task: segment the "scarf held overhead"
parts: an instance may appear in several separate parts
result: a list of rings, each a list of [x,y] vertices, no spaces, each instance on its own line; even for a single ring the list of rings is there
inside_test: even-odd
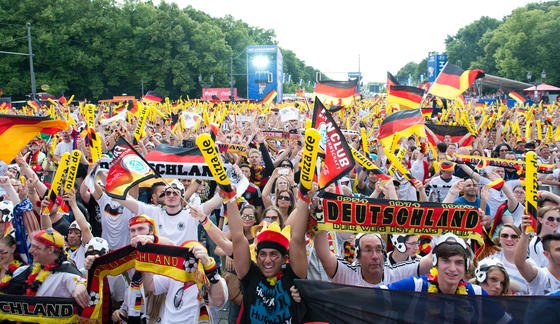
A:
[[[427,202],[405,201],[349,197],[320,191],[321,204],[323,208],[322,212],[316,213],[314,217],[317,223],[318,230],[331,230],[349,232],[372,232],[384,234],[414,234],[441,235],[450,231],[460,237],[473,239],[483,245],[483,230],[480,221],[480,214],[479,210],[470,206],[454,204],[447,204]]]

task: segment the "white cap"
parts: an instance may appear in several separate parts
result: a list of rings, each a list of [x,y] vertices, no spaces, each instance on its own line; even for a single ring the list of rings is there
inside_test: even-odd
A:
[[[182,193],[186,192],[185,191],[185,187],[184,186],[179,180],[175,179],[167,185],[165,186],[164,191],[165,191],[170,188],[172,188],[178,190]]]

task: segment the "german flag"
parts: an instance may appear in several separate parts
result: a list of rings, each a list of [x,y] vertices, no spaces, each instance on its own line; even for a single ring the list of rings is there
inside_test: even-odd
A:
[[[497,179],[487,184],[487,187],[497,190],[501,190],[505,183],[504,179],[500,178]]]
[[[389,72],[387,72],[387,87],[385,87],[389,90],[390,87],[393,86],[398,86],[399,84],[396,78]]]
[[[276,90],[272,89],[259,103],[264,105],[271,104],[274,100],[276,98],[277,94]]]
[[[434,108],[429,108],[425,107],[427,108],[421,108],[422,116],[425,118],[430,118],[432,117],[433,109]]]
[[[123,137],[119,137],[113,149],[113,156],[107,176],[106,181],[106,192],[111,198],[125,200],[129,189],[143,181],[151,178],[160,176],[149,164]]]
[[[524,95],[520,93],[515,91],[512,91],[507,95],[516,101],[519,105],[523,106],[527,100],[527,99]]]
[[[160,102],[163,100],[161,96],[155,92],[153,91],[148,91],[142,98],[144,101],[155,102],[159,103]]]
[[[460,141],[465,135],[470,134],[467,128],[468,127],[460,126],[443,125],[428,123],[425,126],[432,132],[426,132],[429,142],[435,147],[438,142],[444,142],[445,136],[447,135],[451,137],[451,143],[456,143]],[[462,144],[462,146],[467,146],[471,145],[474,138],[471,134]]]
[[[457,66],[451,64],[447,64],[440,73],[430,88],[428,93],[432,94],[432,95],[448,99],[454,99],[456,98],[469,88],[476,79],[486,76],[483,70],[464,70]]]
[[[41,108],[41,106],[37,101],[33,100],[28,100],[27,103],[28,106],[33,109],[34,112],[38,112]]]
[[[397,104],[401,109],[403,108],[414,109],[419,107],[423,97],[425,91],[419,88],[408,86],[393,85],[389,87],[390,91],[388,91],[387,101],[387,105]]]
[[[383,120],[380,126],[378,138],[384,147],[388,149],[390,148],[393,142],[403,137],[407,137],[415,134],[421,137],[426,137],[424,126],[424,120],[420,109],[413,109],[409,110],[405,110],[393,113]]]
[[[354,102],[354,95],[356,90],[357,82],[356,80],[352,81],[326,81],[318,82],[315,88],[314,96],[318,97],[320,101],[324,104],[332,106],[351,106]]]
[[[41,133],[53,135],[62,130],[68,130],[69,124],[63,120],[52,120],[47,117],[24,116],[10,115],[0,115],[0,143],[4,145],[0,152],[0,160],[4,161],[6,164],[10,164],[11,162],[30,140]]]
[[[62,96],[58,98],[58,102],[62,105],[64,106],[68,103],[67,99],[63,96]]]

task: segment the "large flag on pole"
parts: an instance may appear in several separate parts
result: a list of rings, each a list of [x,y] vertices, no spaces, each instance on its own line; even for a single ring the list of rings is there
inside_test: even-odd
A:
[[[319,98],[315,97],[314,109],[312,121],[312,127],[318,130],[321,135],[321,140],[320,145],[325,148],[325,157],[318,180],[319,185],[319,189],[323,189],[333,182],[342,177],[354,167],[355,162],[350,149],[343,135],[338,126]]]
[[[403,110],[390,115],[383,120],[380,126],[378,138],[384,147],[388,149],[392,146],[393,142],[398,140],[403,137],[407,137],[412,135],[416,135],[420,137],[426,137],[424,126],[424,119],[420,109],[413,109],[409,110]]]
[[[429,89],[428,93],[436,96],[448,99],[454,99],[460,95],[469,88],[476,79],[486,76],[483,70],[464,70],[457,66],[448,63],[445,66]]]
[[[109,171],[107,175],[105,188],[108,196],[118,199],[125,199],[129,189],[135,185],[143,181],[151,178],[160,176],[148,163],[123,137],[119,137],[113,149],[113,159],[110,165]]]
[[[398,105],[400,109],[412,109],[419,108],[425,91],[420,88],[409,86],[391,85],[393,86],[389,86],[389,90],[387,94],[387,105],[396,104]]]
[[[356,91],[357,81],[325,81],[317,82],[315,89],[314,96],[318,97],[322,103],[334,106],[349,106],[353,104],[355,91]]]
[[[0,159],[6,163],[9,164],[25,146],[32,139],[41,133],[53,135],[62,130],[68,130],[69,124],[63,120],[52,120],[47,117],[39,117],[12,115],[0,115],[0,142],[2,145],[0,152]]]

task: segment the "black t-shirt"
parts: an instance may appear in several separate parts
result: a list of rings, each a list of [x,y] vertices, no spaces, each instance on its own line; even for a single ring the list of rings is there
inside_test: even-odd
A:
[[[296,323],[299,317],[298,304],[291,299],[290,287],[294,285],[294,279],[299,279],[292,270],[289,264],[284,266],[279,274],[280,277],[272,287],[255,263],[252,262],[248,273],[241,281],[241,290],[244,297],[242,311],[239,316],[240,323],[267,323],[271,324],[280,323]]]

